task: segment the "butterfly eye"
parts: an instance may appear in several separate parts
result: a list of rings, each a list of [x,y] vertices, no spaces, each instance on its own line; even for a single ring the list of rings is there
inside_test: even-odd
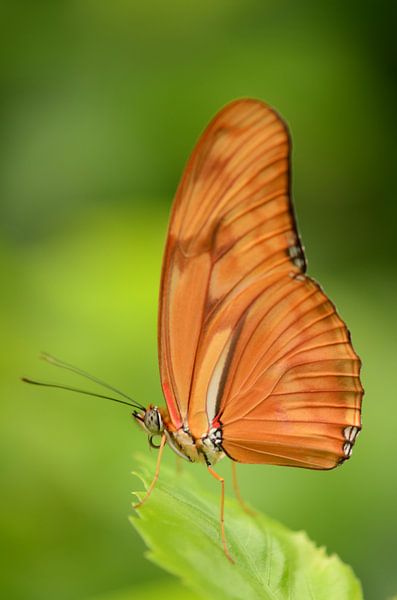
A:
[[[150,433],[155,434],[160,433],[163,429],[163,422],[159,411],[155,406],[155,408],[147,410],[144,416],[144,424],[147,429]]]

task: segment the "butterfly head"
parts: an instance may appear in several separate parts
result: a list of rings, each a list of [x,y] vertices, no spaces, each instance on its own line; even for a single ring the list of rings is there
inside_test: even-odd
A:
[[[149,405],[147,409],[143,411],[133,411],[133,416],[149,437],[149,444],[153,446],[152,437],[163,433],[164,429],[164,424],[161,412],[157,406]]]

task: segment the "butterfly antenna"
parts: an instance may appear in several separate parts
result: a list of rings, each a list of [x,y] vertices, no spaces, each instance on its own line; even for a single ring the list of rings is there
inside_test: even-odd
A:
[[[141,407],[133,403],[122,400],[108,396],[76,388],[69,386],[64,385],[47,383],[43,382],[36,381],[25,377],[20,378],[23,382],[44,387],[47,387],[61,389],[79,393],[105,399],[107,399],[126,405],[131,406],[134,408],[141,408]]]
[[[136,402],[129,396],[120,390],[98,378],[83,370],[71,364],[61,360],[47,353],[43,352],[40,355],[40,359],[41,358],[50,364],[70,371],[76,374],[86,378],[98,384],[123,397],[131,402],[136,407],[142,410],[145,410],[145,407]]]

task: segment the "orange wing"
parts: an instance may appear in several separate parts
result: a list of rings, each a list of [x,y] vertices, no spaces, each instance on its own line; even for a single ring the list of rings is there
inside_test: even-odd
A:
[[[159,324],[159,348],[162,385],[174,427],[186,426],[197,439],[220,421],[223,429],[223,447],[232,458],[245,462],[259,462],[323,468],[334,466],[340,459],[347,458],[359,427],[362,390],[359,380],[360,361],[352,349],[346,328],[320,287],[304,275],[305,261],[297,233],[289,193],[289,138],[285,124],[275,112],[262,102],[241,99],[226,106],[213,120],[201,138],[188,163],[174,202],[163,268]]]

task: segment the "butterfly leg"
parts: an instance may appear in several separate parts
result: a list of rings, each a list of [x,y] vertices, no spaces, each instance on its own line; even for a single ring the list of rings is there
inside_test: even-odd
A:
[[[255,511],[254,511],[249,507],[247,505],[243,499],[240,490],[237,477],[237,471],[236,462],[232,460],[232,477],[233,487],[235,494],[236,497],[241,506],[246,513],[252,516],[256,515]]]
[[[137,503],[132,507],[135,509],[141,507],[147,500],[151,494],[159,477],[160,465],[164,448],[166,443],[166,437],[164,433],[163,433],[160,444],[159,449],[156,466],[155,474],[153,479],[149,487],[146,492],[145,496]]]
[[[222,542],[225,554],[229,561],[234,564],[234,561],[229,552],[225,533],[224,522],[224,502],[225,490],[224,479],[209,466],[208,467],[208,471],[215,479],[221,483],[221,497],[220,518],[221,532]]]

